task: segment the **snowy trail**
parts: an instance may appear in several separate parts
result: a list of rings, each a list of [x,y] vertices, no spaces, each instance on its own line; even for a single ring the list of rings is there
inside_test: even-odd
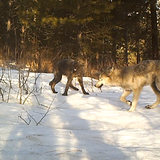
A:
[[[26,125],[18,116],[20,115],[27,120],[28,120],[26,111],[34,117],[38,121],[46,112],[48,108],[38,105],[36,98],[32,95],[28,98],[27,104],[23,105],[14,102],[6,103],[0,103],[1,112],[0,113],[0,160],[45,160],[120,160],[160,160],[160,141],[159,137],[160,133],[160,107],[150,110],[145,109],[144,106],[154,102],[156,97],[155,96],[149,87],[145,87],[140,97],[137,108],[134,112],[128,112],[129,106],[119,101],[119,98],[122,92],[122,89],[117,87],[113,88],[107,87],[103,87],[101,92],[97,89],[91,87],[90,78],[85,78],[85,88],[90,91],[90,95],[86,96],[81,93],[81,90],[77,92],[70,89],[67,97],[62,96],[66,79],[63,77],[62,83],[59,83],[56,87],[59,93],[56,95],[51,92],[48,82],[52,79],[52,74],[42,74],[39,82],[39,86],[42,86],[42,93],[37,95],[40,103],[46,106],[51,106],[51,109],[47,115],[37,127],[33,119],[30,125]],[[16,94],[12,93],[12,97],[16,97]],[[128,97],[131,101],[132,95]],[[75,79],[75,84],[79,87],[76,81]]]

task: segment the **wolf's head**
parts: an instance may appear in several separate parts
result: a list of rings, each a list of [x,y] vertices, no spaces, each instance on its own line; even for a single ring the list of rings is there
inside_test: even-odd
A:
[[[85,63],[82,62],[84,61],[81,61],[77,60],[76,62],[76,60],[72,62],[71,65],[71,70],[72,74],[74,74],[76,76],[83,76],[87,73],[86,72],[87,68],[86,70],[87,67]]]
[[[97,83],[96,82],[95,87],[100,88],[104,85],[111,85],[112,81],[112,79],[111,78],[113,73],[115,69],[111,68],[112,69],[108,69],[104,72],[103,72],[99,75],[99,79]]]

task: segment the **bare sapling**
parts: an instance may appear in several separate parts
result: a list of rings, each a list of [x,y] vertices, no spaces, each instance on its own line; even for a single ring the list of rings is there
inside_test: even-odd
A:
[[[27,110],[26,111],[23,106],[22,109],[26,112],[28,120],[26,120],[22,115],[22,111],[20,115],[17,116],[22,120],[22,121],[28,125],[30,125],[33,120],[37,127],[47,115],[50,111],[51,109],[55,109],[53,108],[52,107],[53,102],[55,98],[56,97],[54,97],[49,106],[47,106],[42,104],[40,105],[46,108],[47,108],[46,112],[44,113],[40,119],[36,120],[36,118],[30,114]]]
[[[19,77],[18,81],[19,89],[19,94],[18,92],[19,96],[19,102],[20,104],[24,104],[23,99],[23,93],[24,95],[23,90],[25,93],[25,95],[29,93],[29,88],[27,84],[29,76],[30,70],[27,71],[24,69],[19,68]],[[26,102],[26,99],[25,100]]]

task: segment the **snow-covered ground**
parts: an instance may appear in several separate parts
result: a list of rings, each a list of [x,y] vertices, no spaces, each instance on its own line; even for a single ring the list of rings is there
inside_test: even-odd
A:
[[[70,89],[67,96],[62,96],[66,81],[65,76],[60,83],[56,85],[56,90],[60,93],[56,94],[53,94],[48,83],[53,78],[53,74],[40,74],[30,73],[28,81],[28,85],[30,92],[30,96],[23,94],[22,102],[26,99],[25,105],[18,104],[19,100],[18,83],[18,72],[14,70],[9,74],[8,80],[12,83],[12,88],[9,97],[9,103],[0,101],[0,159],[3,160],[160,160],[160,107],[150,110],[145,109],[145,105],[149,104],[154,102],[156,98],[149,86],[144,88],[141,94],[136,110],[133,112],[128,112],[129,106],[119,101],[119,98],[122,92],[122,89],[117,87],[113,88],[106,86],[102,87],[102,92],[98,89],[94,87],[92,83],[97,83],[89,78],[84,78],[84,84],[87,91],[89,91],[90,95],[83,95],[81,91],[74,91]],[[4,100],[8,99],[7,87],[5,87]],[[35,77],[39,77],[35,84],[33,86]],[[73,82],[79,88],[76,78]],[[1,87],[7,83],[1,82]],[[132,94],[127,98],[132,99]]]

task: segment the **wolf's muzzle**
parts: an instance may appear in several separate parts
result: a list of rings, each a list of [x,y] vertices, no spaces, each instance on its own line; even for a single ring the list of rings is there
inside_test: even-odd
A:
[[[94,86],[98,88],[100,88],[104,85],[102,84],[98,86],[95,84]]]

